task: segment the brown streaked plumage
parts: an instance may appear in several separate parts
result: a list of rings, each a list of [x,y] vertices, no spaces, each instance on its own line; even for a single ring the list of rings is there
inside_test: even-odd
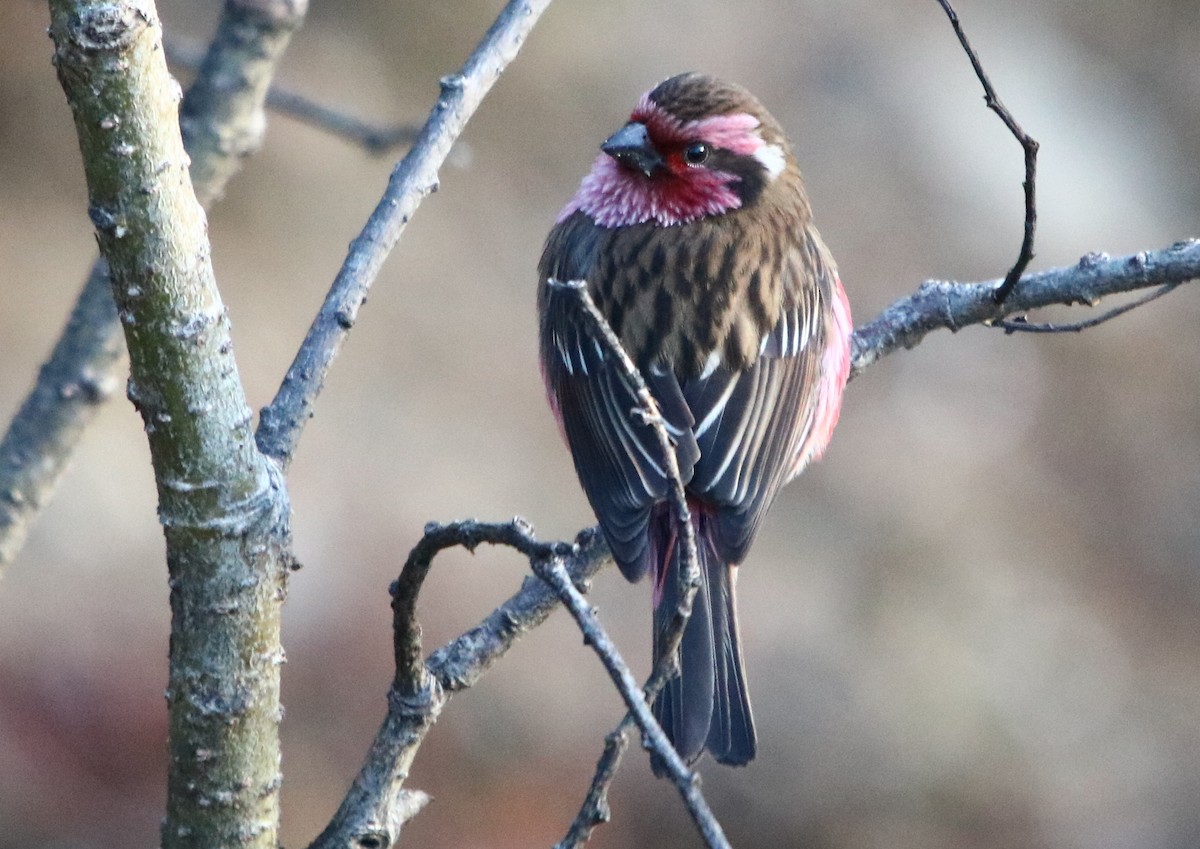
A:
[[[593,338],[574,301],[545,285],[547,280],[585,280],[592,297],[647,380],[672,433],[693,516],[703,581],[681,647],[681,671],[654,703],[656,715],[681,755],[691,761],[707,749],[722,763],[744,764],[756,755],[756,738],[743,670],[734,599],[736,566],[744,560],[762,518],[782,485],[823,452],[837,419],[849,364],[850,315],[835,265],[816,231],[802,181],[781,128],[758,101],[741,87],[698,74],[683,74],[663,82],[640,100],[628,123],[602,145],[602,152],[547,239],[539,269],[541,361],[550,401],[568,442],[580,480],[623,574],[635,581],[648,572],[654,576],[655,655],[675,608],[680,554],[657,443],[647,426],[630,415],[636,404],[616,365]]]

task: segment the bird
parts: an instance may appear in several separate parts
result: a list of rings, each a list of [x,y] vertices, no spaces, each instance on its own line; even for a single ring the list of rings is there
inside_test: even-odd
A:
[[[816,228],[798,165],[784,130],[745,87],[692,71],[666,79],[641,96],[626,123],[605,140],[577,191],[560,212],[546,240],[538,267],[539,358],[547,399],[572,456],[579,480],[620,571],[630,582],[652,577],[653,656],[658,659],[677,607],[683,553],[660,444],[649,422],[633,413],[639,402],[618,360],[602,342],[579,297],[560,284],[568,281],[585,288],[654,395],[673,447],[691,518],[701,580],[680,647],[679,670],[653,701],[653,713],[681,758],[690,766],[706,751],[720,764],[745,765],[756,757],[758,742],[746,682],[735,600],[737,573],[779,489],[824,453],[838,419],[850,367],[851,312],[835,263]],[[651,758],[656,774],[664,774],[662,759]]]

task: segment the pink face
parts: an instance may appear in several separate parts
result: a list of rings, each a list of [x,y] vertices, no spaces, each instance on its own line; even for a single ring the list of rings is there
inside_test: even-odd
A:
[[[712,148],[765,160],[764,152],[775,151],[782,162],[782,153],[766,144],[757,132],[759,121],[748,113],[735,113],[683,122],[668,113],[644,95],[629,120],[642,123],[666,167],[649,176],[621,165],[607,154],[600,153],[576,194],[559,215],[559,222],[581,210],[602,227],[611,228],[653,221],[662,226],[672,226],[731,211],[741,206],[741,199],[734,187],[739,177],[703,164],[690,164],[685,157],[685,151],[696,142],[704,142]]]

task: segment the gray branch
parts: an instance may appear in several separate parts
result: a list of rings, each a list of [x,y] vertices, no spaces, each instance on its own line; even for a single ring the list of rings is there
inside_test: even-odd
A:
[[[410,145],[417,137],[421,125],[406,123],[384,125],[368,122],[339,109],[322,104],[303,94],[274,83],[267,94],[265,103],[268,108],[359,146],[372,155],[381,156],[398,147]],[[170,65],[194,72],[201,68],[205,53],[201,46],[186,39],[171,37],[164,42]],[[460,141],[451,154],[451,160],[459,160],[453,164],[464,164],[470,157],[466,149]]]
[[[1026,275],[1005,302],[997,306],[992,295],[1002,281],[975,283],[932,281],[922,284],[916,293],[894,302],[875,319],[854,331],[851,375],[852,379],[878,360],[898,350],[915,348],[929,333],[942,328],[957,331],[974,324],[993,324],[1008,316],[1055,305],[1096,305],[1105,297],[1155,286],[1186,283],[1200,278],[1200,239],[1188,239],[1164,249],[1115,258],[1102,254],[1087,254],[1075,265]]]
[[[536,573],[556,590],[583,633],[588,644],[596,652],[626,705],[666,773],[675,784],[706,844],[714,849],[729,849],[729,845],[719,824],[701,793],[699,775],[690,769],[680,757],[653,716],[638,684],[591,607],[572,583],[562,564],[552,561],[533,560],[532,565]]]
[[[671,675],[678,673],[678,653],[701,581],[694,528],[674,446],[656,402],[639,371],[587,291],[586,281],[559,282],[551,279],[545,284],[575,295],[584,314],[611,356],[619,363],[625,382],[634,392],[640,406],[629,413],[650,425],[655,433],[669,485],[669,497],[683,550],[682,568],[679,575],[679,601],[650,678],[643,692],[627,691],[626,686],[633,677],[592,614],[579,611],[574,589],[562,584],[561,574],[539,572],[543,579],[555,586],[625,699],[630,711],[608,738],[589,790],[559,849],[565,849],[586,842],[602,811],[606,810],[607,791],[615,777],[624,750],[626,735],[634,723],[640,727],[659,766],[673,779],[698,827],[710,846],[727,846],[723,832],[700,792],[695,776],[679,757],[647,707]]]
[[[249,409],[233,356],[228,317],[215,284],[203,210],[192,188],[178,116],[180,92],[163,59],[160,26],[152,0],[50,0],[54,62],[74,118],[88,189],[88,210],[102,254],[110,270],[112,294],[130,354],[129,397],[144,421],[158,492],[158,511],[165,535],[172,612],[167,693],[169,748],[166,815],[162,827],[163,849],[227,846],[274,849],[278,842],[280,773],[279,718],[280,621],[290,557],[290,509],[279,468],[255,449]]]
[[[558,605],[558,595],[539,579],[528,577],[519,592],[491,613],[484,621],[422,662],[421,633],[415,617],[417,598],[437,553],[457,545],[473,551],[479,544],[506,545],[526,555],[533,562],[548,562],[565,571],[574,586],[586,588],[591,577],[610,560],[598,533],[586,531],[572,544],[539,542],[526,522],[516,519],[503,525],[469,521],[443,525],[431,524],[410,554],[392,590],[396,671],[387,699],[387,713],[365,761],[334,817],[309,849],[360,849],[367,846],[385,849],[396,841],[405,822],[425,807],[427,794],[404,787],[411,765],[429,730],[452,695],[471,686],[528,631],[541,624]]]
[[[278,391],[270,405],[262,410],[257,436],[260,449],[287,468],[333,362],[341,348],[380,269],[424,198],[437,189],[439,170],[468,121],[508,64],[513,60],[550,0],[510,0],[458,73],[441,78],[441,94],[412,148],[393,170],[386,190],[360,234],[353,240],[349,252]]]

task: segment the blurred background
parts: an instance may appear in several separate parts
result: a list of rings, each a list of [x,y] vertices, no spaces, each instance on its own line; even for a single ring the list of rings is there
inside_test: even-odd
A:
[[[762,754],[744,771],[704,764],[705,788],[734,845],[853,849],[1194,847],[1200,843],[1200,291],[1190,287],[1083,335],[1009,337],[976,326],[888,358],[853,383],[830,454],[781,495],[741,576],[739,601]],[[391,665],[387,586],[427,520],[528,517],[545,538],[567,538],[593,522],[544,403],[535,357],[534,264],[555,214],[643,89],[679,70],[702,69],[745,83],[791,133],[824,237],[835,253],[859,324],[927,278],[981,280],[1004,275],[1021,237],[1021,151],[992,112],[934,0],[555,3],[465,132],[471,163],[444,171],[441,191],[423,205],[381,274],[304,437],[290,478],[299,559],[285,613],[283,843],[303,846],[334,811],[383,715]],[[147,449],[136,413],[119,397],[104,410],[0,589],[0,848],[156,845],[164,801],[167,586]],[[1085,252],[1133,253],[1200,233],[1200,6],[1193,0],[959,0],[957,7],[1003,99],[1041,145],[1036,269],[1072,263]],[[600,667],[561,612],[448,707],[420,754],[410,783],[436,799],[405,831],[401,845],[456,848],[548,846],[563,835],[621,707]],[[380,196],[392,163],[287,118],[274,117],[266,143],[209,217],[214,260],[252,407],[267,404],[354,236]],[[15,411],[56,338],[95,252],[71,118],[51,68],[45,3],[0,3],[0,422]],[[441,76],[458,68],[502,2],[316,2],[278,77],[285,86],[378,123],[424,120]],[[420,601],[428,647],[455,637],[519,586],[525,564],[505,552],[442,556]],[[596,833],[596,847],[699,846],[679,800],[633,750],[612,793],[613,822]],[[649,663],[649,591],[608,570],[595,581],[595,603],[640,675]],[[216,20],[218,2],[161,1],[167,33],[203,40]]]

